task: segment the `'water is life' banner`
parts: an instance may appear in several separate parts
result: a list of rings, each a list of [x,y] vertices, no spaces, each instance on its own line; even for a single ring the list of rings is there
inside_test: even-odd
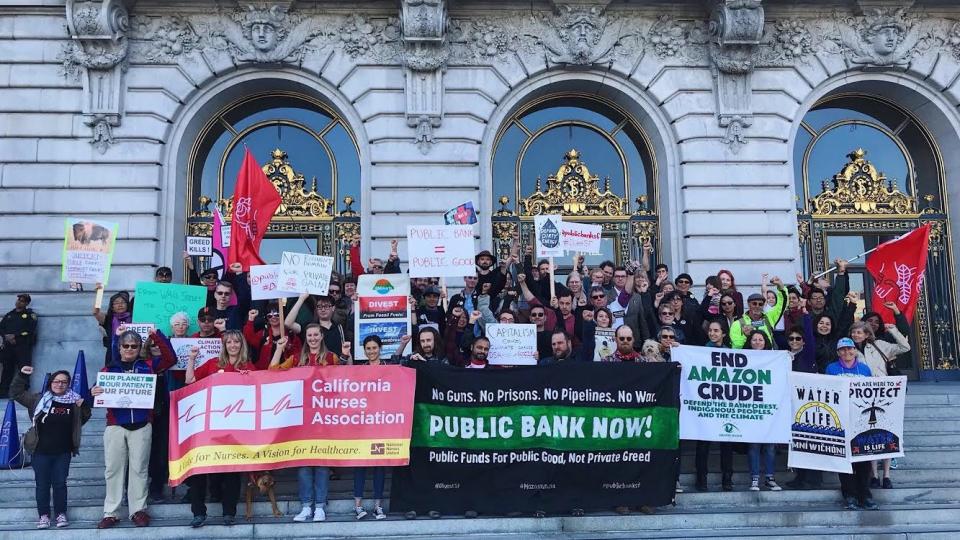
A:
[[[286,371],[263,371],[247,373],[218,373],[171,393],[169,449],[170,484],[178,485],[191,475],[224,472],[244,472],[303,466],[395,466],[407,464],[413,413],[414,370],[398,366],[330,366],[296,368]]]
[[[663,505],[673,502],[678,458],[678,368],[677,364],[571,363],[560,365],[476,371],[442,366],[418,365],[416,399],[410,466],[393,472],[391,510],[400,511],[459,513],[469,509],[492,514],[541,510],[552,512],[620,506]]]
[[[791,403],[789,391],[789,377],[791,370],[791,356],[785,351],[765,351],[684,346],[672,349],[671,358],[682,365],[680,389],[681,404],[680,415],[680,438],[690,440],[765,443],[787,443],[790,439],[790,423]]]

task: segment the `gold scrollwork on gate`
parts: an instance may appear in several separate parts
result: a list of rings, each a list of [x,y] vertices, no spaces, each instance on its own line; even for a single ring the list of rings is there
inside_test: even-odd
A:
[[[831,180],[822,182],[823,191],[810,200],[814,216],[886,215],[895,216],[918,216],[917,200],[900,191],[898,187],[875,168],[872,163],[865,159],[866,151],[860,147],[846,156],[851,160]]]
[[[610,191],[610,179],[606,178],[603,192],[599,188],[599,176],[591,174],[586,164],[580,160],[580,154],[576,149],[572,149],[564,155],[565,160],[556,173],[548,176],[546,192],[542,190],[541,180],[538,176],[535,191],[530,195],[520,200],[521,215],[528,216],[551,214],[561,214],[565,216],[604,217],[624,217],[628,215],[627,201]]]

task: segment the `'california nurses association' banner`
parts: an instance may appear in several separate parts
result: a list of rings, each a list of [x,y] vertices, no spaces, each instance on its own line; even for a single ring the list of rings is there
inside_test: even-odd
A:
[[[413,411],[414,370],[398,366],[297,367],[287,371],[257,371],[245,374],[218,373],[171,393],[169,449],[170,483],[175,486],[194,474],[253,471],[300,466],[395,466],[408,464]]]
[[[791,403],[789,391],[789,377],[791,370],[791,356],[785,351],[765,351],[684,346],[672,348],[671,359],[682,366],[680,389],[680,438],[690,440],[765,443],[787,443],[790,439],[790,425]]]
[[[469,509],[492,514],[535,511],[562,512],[577,508],[607,508],[616,506],[665,505],[673,501],[678,459],[678,368],[676,364],[571,363],[561,365],[478,371],[426,365],[417,367],[417,389],[410,466],[394,471],[390,510],[399,511],[458,513]]]

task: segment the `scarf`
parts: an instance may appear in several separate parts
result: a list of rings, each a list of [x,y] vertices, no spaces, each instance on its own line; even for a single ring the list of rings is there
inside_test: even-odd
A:
[[[81,396],[72,390],[67,390],[63,395],[59,396],[54,395],[51,391],[44,392],[34,411],[33,419],[35,425],[38,417],[42,412],[45,415],[43,421],[45,421],[46,417],[54,403],[69,404],[74,404],[82,398]]]
[[[644,361],[644,360],[641,354],[635,351],[627,354],[623,354],[618,350],[614,352],[612,360],[620,362],[640,362]]]

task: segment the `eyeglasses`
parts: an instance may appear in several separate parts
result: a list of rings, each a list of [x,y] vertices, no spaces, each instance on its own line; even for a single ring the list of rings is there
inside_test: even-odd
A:
[[[217,296],[229,296],[231,293],[228,291],[216,291],[214,294]]]
[[[331,309],[334,307],[330,304],[319,304],[318,306],[317,304],[317,309]]]
[[[70,381],[68,380],[64,380],[54,379],[51,384],[60,384],[65,385],[69,384]]]
[[[212,317],[200,317],[202,318],[198,318],[198,322],[203,323],[210,323],[214,322],[215,319]]]
[[[761,301],[752,301],[748,303],[750,304],[748,305],[756,307],[759,306],[763,306],[765,302]]]
[[[788,337],[788,341],[795,341],[800,342],[798,341],[803,341],[803,337],[797,336],[790,336],[792,337]]]
[[[530,313],[530,318],[540,318],[545,316],[545,313],[541,312],[537,313]]]
[[[218,277],[214,274],[210,274],[202,276],[201,275],[201,279],[206,280],[216,280],[217,278]]]
[[[614,274],[614,279],[626,279],[628,275],[624,274]]]
[[[591,295],[591,298],[594,299],[603,299],[607,297],[604,295]]]
[[[721,302],[721,305],[729,306],[730,305],[735,305],[735,302],[731,301],[725,301]]]
[[[629,336],[622,336],[617,338],[618,341],[626,342],[630,342],[634,340],[634,338]]]
[[[267,318],[279,318],[279,313],[277,312],[271,312],[266,315]]]
[[[660,339],[667,340],[674,340],[676,336],[674,335],[662,335],[661,334]]]
[[[166,273],[159,273],[155,275],[158,278],[172,278],[172,274]]]
[[[680,279],[675,281],[678,284],[692,284],[692,281],[684,279]]]
[[[382,270],[383,268],[383,266],[379,265],[374,265],[370,267],[373,270]]]
[[[126,343],[119,346],[123,349],[139,349],[140,345],[138,344],[134,344]]]
[[[673,316],[674,314],[673,312],[669,311],[663,311],[659,314],[662,316]]]
[[[335,294],[339,294],[342,292],[338,289],[328,289],[328,293],[332,295]]]

